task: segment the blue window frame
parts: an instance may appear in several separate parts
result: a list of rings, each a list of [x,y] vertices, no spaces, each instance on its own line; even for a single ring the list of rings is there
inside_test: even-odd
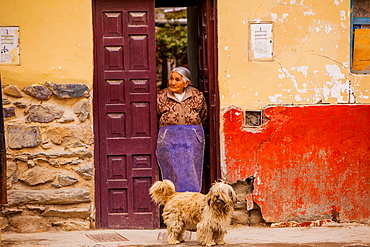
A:
[[[351,0],[351,36],[350,38],[351,52],[350,56],[351,60],[351,72],[356,73],[370,73],[370,0]],[[362,31],[355,31],[359,29]]]

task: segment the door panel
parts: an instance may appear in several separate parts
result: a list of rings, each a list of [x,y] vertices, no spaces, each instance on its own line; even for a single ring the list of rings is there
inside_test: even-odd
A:
[[[96,179],[96,188],[97,228],[122,228],[126,229],[153,228],[159,227],[158,209],[151,201],[148,191],[151,185],[157,178],[158,174],[155,153],[157,127],[156,104],[155,32],[154,27],[154,0],[94,0],[94,30],[95,52],[94,103],[95,155]]]
[[[197,40],[198,48],[198,66],[199,88],[204,94],[207,101],[208,109],[208,124],[205,130],[206,138],[205,156],[204,165],[204,175],[205,173],[203,184],[207,187],[203,187],[203,192],[207,192],[212,183],[221,177],[220,173],[219,140],[219,109],[217,75],[217,44],[216,46],[217,35],[216,31],[217,29],[215,19],[216,14],[215,1],[213,0],[203,0],[197,2],[198,30],[198,36]]]

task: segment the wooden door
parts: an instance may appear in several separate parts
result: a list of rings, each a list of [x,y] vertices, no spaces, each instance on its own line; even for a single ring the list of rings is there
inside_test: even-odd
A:
[[[94,0],[94,10],[95,73],[94,84],[94,114],[96,185],[95,190],[96,210],[96,228],[147,229],[159,227],[159,219],[157,206],[152,203],[148,191],[153,182],[157,179],[158,174],[155,155],[157,129],[156,100],[155,37],[154,14],[154,0]]]
[[[206,143],[204,165],[204,181],[203,192],[207,192],[212,183],[221,177],[220,173],[219,138],[219,99],[217,79],[217,34],[216,11],[215,0],[202,0],[197,2],[198,32],[197,44],[198,46],[198,72],[199,88],[204,94],[207,101],[208,109],[208,117],[207,126],[205,130],[206,138]]]

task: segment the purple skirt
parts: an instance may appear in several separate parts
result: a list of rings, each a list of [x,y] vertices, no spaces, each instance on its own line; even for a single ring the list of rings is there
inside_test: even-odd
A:
[[[200,192],[202,187],[202,177],[204,153],[204,131],[201,125],[173,125],[169,126],[161,127],[158,134],[156,155],[161,170],[162,178],[170,180],[174,183],[177,192],[183,192],[187,191],[196,192]]]

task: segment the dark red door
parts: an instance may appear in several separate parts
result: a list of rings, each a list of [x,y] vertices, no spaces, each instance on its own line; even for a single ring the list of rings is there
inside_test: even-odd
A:
[[[154,228],[159,227],[158,209],[151,201],[148,190],[158,175],[155,154],[157,127],[156,102],[155,34],[154,17],[154,0],[94,0],[94,30],[95,52],[94,103],[94,113],[96,185],[96,228],[123,228],[127,229]]]
[[[217,75],[217,37],[216,8],[214,0],[203,0],[197,2],[198,30],[198,37],[197,41],[198,47],[198,63],[199,87],[206,97],[208,108],[208,124],[205,130],[206,138],[206,143],[204,165],[204,192],[207,192],[211,184],[221,177],[220,172],[219,139],[219,96],[218,92]]]

